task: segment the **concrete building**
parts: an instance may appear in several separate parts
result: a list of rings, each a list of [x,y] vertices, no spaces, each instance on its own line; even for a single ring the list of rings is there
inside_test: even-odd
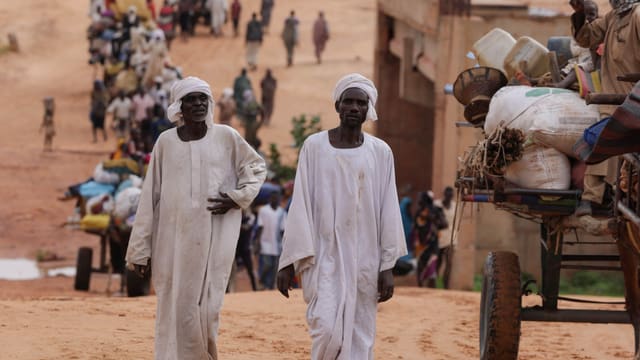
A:
[[[378,0],[378,11],[374,63],[374,77],[381,95],[378,104],[380,118],[385,119],[377,124],[377,135],[389,143],[395,154],[398,187],[410,184],[415,191],[431,189],[439,196],[445,186],[454,184],[459,157],[482,137],[480,130],[456,127],[456,122],[464,121],[463,108],[453,96],[444,94],[445,85],[453,83],[460,72],[475,65],[475,61],[466,56],[478,39],[494,28],[501,28],[509,32],[516,38],[527,34],[545,45],[550,36],[570,36],[570,23],[567,15],[544,9],[531,9],[525,4],[531,1],[511,0]],[[477,211],[477,206],[467,205],[464,211],[452,283],[453,288],[471,289],[474,273],[481,272],[486,253],[491,250],[511,250],[519,254],[522,270],[537,275],[540,268],[539,227],[535,224],[495,210],[492,205],[481,206],[482,211]]]

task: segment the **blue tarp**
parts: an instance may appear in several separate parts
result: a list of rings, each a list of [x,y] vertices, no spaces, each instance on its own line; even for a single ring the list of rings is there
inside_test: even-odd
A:
[[[114,185],[95,182],[96,181],[90,181],[80,185],[79,190],[80,195],[85,198],[90,198],[98,195],[107,194],[111,194],[115,189]]]

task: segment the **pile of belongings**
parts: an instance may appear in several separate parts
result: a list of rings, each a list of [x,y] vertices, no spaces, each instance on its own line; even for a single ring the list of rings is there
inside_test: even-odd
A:
[[[143,180],[137,175],[138,164],[130,159],[120,159],[118,160],[107,160],[96,165],[93,175],[90,179],[82,183],[71,186],[67,195],[79,198],[76,214],[80,214],[79,225],[82,230],[93,232],[105,231],[111,223],[123,229],[130,229],[135,219],[135,214],[140,197]]]
[[[505,138],[505,134],[513,134],[514,129],[522,133],[521,139],[511,135],[506,137],[507,141],[502,141],[500,146],[503,152],[510,146],[506,153],[510,157],[504,157],[497,167],[491,168],[491,175],[503,177],[506,182],[521,188],[534,189],[567,190],[573,185],[578,188],[583,184],[581,179],[572,178],[572,166],[584,168],[584,164],[579,161],[573,151],[573,146],[583,135],[585,129],[599,120],[599,113],[596,106],[586,105],[583,99],[577,93],[563,89],[525,86],[507,86],[502,88],[492,96],[489,108],[484,124],[484,131],[489,142]],[[520,139],[523,148],[517,146]],[[479,146],[488,147],[481,142]],[[485,166],[491,165],[485,162]]]

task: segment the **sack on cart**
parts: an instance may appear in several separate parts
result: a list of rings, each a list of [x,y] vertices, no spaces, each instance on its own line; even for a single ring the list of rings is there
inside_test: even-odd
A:
[[[568,190],[571,183],[571,165],[568,158],[563,154],[555,149],[536,144],[531,144],[525,147],[522,159],[511,164],[506,168],[505,179],[509,182],[519,187],[529,189],[564,190]]]
[[[522,130],[527,138],[534,142],[557,150],[568,156],[574,157],[573,146],[582,136],[584,130],[599,120],[599,113],[597,107],[593,105],[586,105],[583,99],[576,93],[565,89],[547,88],[537,88],[526,86],[509,86],[501,89],[492,98],[484,129],[488,135],[501,126]]]

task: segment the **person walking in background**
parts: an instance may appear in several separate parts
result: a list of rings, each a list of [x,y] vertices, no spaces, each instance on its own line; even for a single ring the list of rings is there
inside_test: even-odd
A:
[[[441,229],[438,235],[438,244],[439,248],[438,253],[438,259],[437,268],[439,273],[443,264],[446,264],[442,275],[443,279],[444,288],[449,290],[452,267],[452,263],[455,247],[457,244],[457,236],[455,236],[454,222],[456,209],[456,203],[454,200],[454,189],[451,187],[446,187],[443,194],[443,199],[434,201],[434,205],[441,208],[447,223],[447,228]]]
[[[167,118],[165,108],[159,104],[155,104],[153,112],[153,118],[151,124],[152,141],[152,145],[155,144],[160,134],[165,131],[169,129],[174,127],[174,124]]]
[[[402,219],[404,233],[409,257],[413,258],[414,250],[414,246],[411,235],[413,226],[413,217],[411,209],[412,205],[412,200],[409,195],[411,192],[411,185],[406,185],[400,192],[402,196],[400,200],[400,208]]]
[[[43,99],[43,101],[45,110],[42,123],[40,128],[40,132],[44,131],[44,145],[43,149],[48,152],[52,151],[52,142],[55,135],[55,127],[53,118],[55,109],[54,100],[52,97],[47,97]]]
[[[233,0],[232,4],[231,5],[231,16],[234,35],[234,37],[237,37],[239,33],[238,30],[239,24],[242,8],[242,6],[239,0]]]
[[[239,236],[242,214],[240,208],[248,208],[259,191],[266,175],[264,160],[230,127],[213,124],[212,112],[213,101],[209,84],[195,77],[188,77],[175,83],[170,91],[173,102],[169,107],[168,118],[175,122],[179,120],[184,124],[161,134],[152,153],[144,182],[126,255],[127,267],[142,278],[152,271],[152,279],[157,298],[154,359],[217,359],[217,337],[220,311]]]
[[[236,105],[233,96],[233,90],[230,88],[225,88],[223,91],[221,96],[216,105],[220,108],[219,115],[219,123],[226,125],[231,125],[232,118],[236,111]]]
[[[195,10],[195,5],[193,0],[179,0],[178,7],[178,14],[180,26],[181,37],[185,42],[189,36],[193,34],[193,28],[196,27],[192,24],[192,20]]]
[[[240,260],[247,271],[253,292],[257,290],[257,286],[253,266],[253,258],[251,252],[251,242],[253,233],[253,229],[256,221],[256,217],[250,208],[243,210],[242,215],[243,213],[239,238],[236,250],[236,263]]]
[[[132,103],[130,99],[125,96],[125,92],[122,90],[120,90],[117,97],[113,100],[107,109],[107,113],[113,113],[113,121],[115,133],[117,138],[125,138],[128,133],[130,126],[130,120],[132,112]]]
[[[280,205],[280,195],[277,191],[271,192],[269,204],[262,206],[258,212],[256,240],[259,245],[260,251],[259,264],[260,282],[264,289],[274,289],[276,276],[278,267],[278,260],[281,250],[282,235],[284,231],[284,225],[286,218],[286,213]]]
[[[252,90],[252,85],[250,80],[247,75],[247,71],[244,67],[239,75],[234,79],[233,91],[233,95],[235,102],[237,112],[240,118],[242,117],[241,111],[243,107],[244,99],[243,97],[246,90]]]
[[[141,86],[132,99],[132,110],[134,114],[133,118],[134,122],[134,128],[139,130],[139,135],[142,141],[146,144],[152,144],[151,120],[153,109],[155,102],[152,96],[145,92]]]
[[[325,20],[324,13],[320,10],[318,17],[314,23],[313,28],[313,41],[315,49],[315,55],[319,65],[322,61],[322,54],[324,50],[326,44],[329,38],[329,29],[327,21]]]
[[[270,69],[267,69],[264,77],[261,81],[261,87],[262,103],[263,111],[264,123],[267,127],[270,123],[271,117],[273,113],[274,105],[275,94],[277,86],[277,80],[273,77]]]
[[[270,24],[272,11],[274,6],[274,0],[262,0],[261,3],[261,7],[260,12],[262,20],[262,26],[264,30],[268,32],[268,29]]]
[[[249,68],[252,71],[257,69],[257,60],[258,52],[262,43],[263,39],[263,31],[261,23],[257,20],[257,14],[254,12],[251,19],[247,25],[247,29],[245,39],[247,50],[246,57]]]
[[[209,9],[210,11],[211,32],[215,37],[222,35],[222,27],[225,23],[228,9],[228,5],[227,0],[208,0]]]
[[[258,139],[257,133],[264,122],[263,108],[256,100],[252,90],[249,89],[244,92],[242,107],[239,109],[240,117],[242,124],[245,129],[244,137],[246,141],[256,149],[257,149]]]
[[[108,93],[103,82],[99,80],[95,80],[91,95],[90,114],[90,120],[92,124],[93,143],[97,143],[97,132],[99,128],[102,132],[104,141],[107,141],[107,134],[104,126],[104,122],[107,110],[108,102]]]
[[[447,227],[446,219],[440,208],[434,206],[432,197],[427,192],[423,192],[419,195],[418,208],[413,227],[413,233],[415,252],[417,260],[417,280],[418,286],[423,287],[435,288],[437,283],[438,238],[438,232]]]
[[[164,32],[167,48],[170,49],[171,41],[175,38],[176,32],[176,28],[177,18],[174,6],[170,2],[169,0],[164,0],[163,5],[160,10],[157,22],[158,28]]]
[[[285,18],[284,27],[282,34],[282,38],[287,52],[287,65],[288,67],[292,66],[293,60],[293,56],[294,50],[298,43],[298,30],[299,20],[295,16],[295,12],[291,10],[289,17]]]
[[[406,251],[396,186],[393,155],[390,147],[383,141],[362,131],[362,124],[368,119],[377,120],[375,109],[377,91],[370,80],[359,74],[350,74],[341,79],[334,90],[334,106],[339,115],[340,125],[336,128],[314,134],[307,138],[301,150],[295,181],[292,203],[286,223],[277,281],[279,291],[287,298],[296,273],[301,278],[304,299],[308,306],[306,314],[312,341],[311,359],[373,359],[373,352],[378,304],[393,297],[394,283],[392,270],[398,258],[405,255]]]

